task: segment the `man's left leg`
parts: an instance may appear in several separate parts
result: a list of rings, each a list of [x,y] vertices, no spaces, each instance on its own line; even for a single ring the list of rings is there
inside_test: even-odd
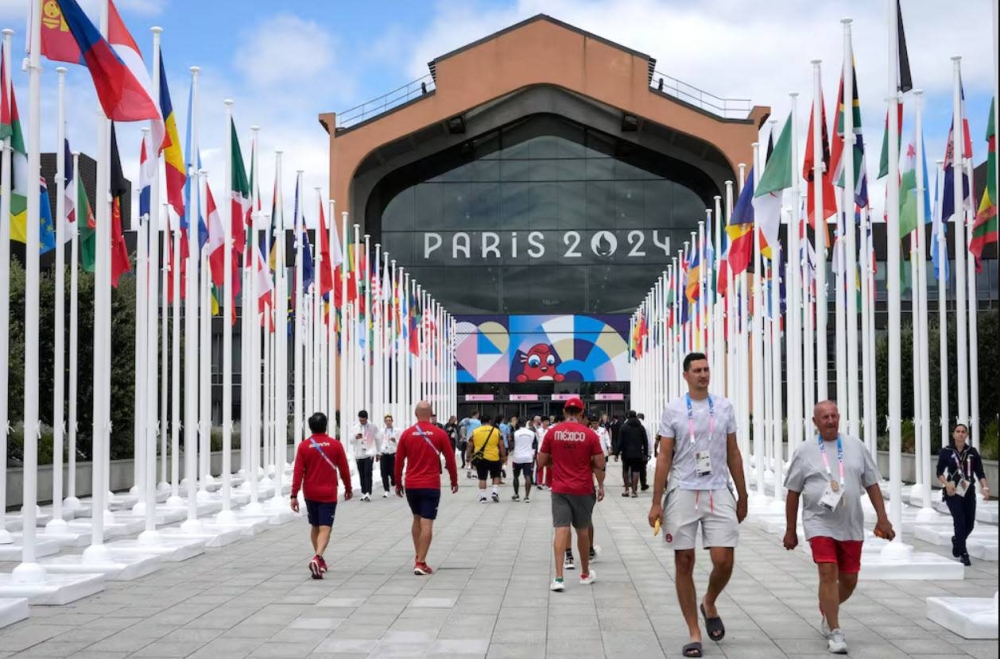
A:
[[[420,559],[420,547],[421,525],[421,517],[415,513],[412,518],[411,529],[411,534],[415,552],[415,563],[419,563]]]
[[[311,533],[310,531],[311,543],[315,554],[319,555],[318,548],[319,526],[311,526]]]
[[[313,527],[316,532],[315,552],[318,557],[322,558],[327,547],[331,536],[332,526],[322,525],[318,527]]]
[[[728,583],[732,575],[734,564],[734,549],[730,547],[711,547],[710,554],[713,566],[710,576],[707,590],[702,600],[705,618],[719,618],[716,605],[717,599]],[[712,639],[717,641],[722,639],[725,634],[724,630],[713,635],[710,629],[709,634]]]

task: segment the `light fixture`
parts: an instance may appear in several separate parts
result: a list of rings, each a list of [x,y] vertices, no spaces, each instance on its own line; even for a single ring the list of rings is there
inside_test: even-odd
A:
[[[622,118],[621,129],[622,132],[636,132],[638,129],[638,119],[635,115],[629,114],[624,114]]]

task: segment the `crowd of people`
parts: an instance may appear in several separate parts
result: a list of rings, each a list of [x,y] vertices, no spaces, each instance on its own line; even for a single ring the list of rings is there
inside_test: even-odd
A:
[[[422,400],[415,409],[416,423],[399,432],[389,414],[377,429],[362,410],[350,435],[363,501],[371,501],[374,464],[379,462],[385,499],[392,492],[406,499],[411,511],[415,575],[433,574],[427,560],[440,501],[442,476],[447,471],[451,492],[457,494],[459,469],[478,480],[477,497],[482,504],[499,503],[510,466],[514,502],[530,503],[532,490],[550,490],[555,575],[549,589],[556,593],[566,590],[565,571],[576,569],[571,538],[575,529],[580,585],[593,585],[597,577],[591,564],[602,552],[594,543],[593,510],[605,497],[605,473],[609,458],[622,465],[623,497],[635,498],[648,489],[647,463],[656,458],[648,523],[674,554],[676,595],[691,638],[680,650],[685,657],[703,657],[702,624],[710,640],[721,643],[727,632],[717,603],[733,572],[741,525],[748,513],[748,496],[734,410],[729,400],[709,393],[711,375],[705,354],[691,352],[682,363],[688,392],[664,405],[652,439],[641,414],[630,410],[623,420],[603,414],[588,415],[579,396],[565,401],[563,420],[536,416],[522,424],[517,417],[483,417],[477,412],[459,421],[454,415],[444,425],[438,423],[431,404]],[[887,516],[874,460],[862,441],[842,432],[837,403],[823,400],[814,408],[815,442],[807,442],[793,454],[784,484],[787,491],[785,549],[798,547],[800,508],[803,534],[817,567],[820,626],[830,653],[846,654],[849,646],[838,615],[857,585],[865,536],[862,498],[867,495],[876,513],[875,536],[889,540],[896,536]],[[327,568],[324,556],[337,506],[338,475],[343,484],[345,501],[354,497],[346,453],[340,442],[326,434],[327,417],[317,413],[308,420],[312,435],[297,448],[292,487],[292,508],[298,512],[300,488],[305,499],[315,554],[308,565],[313,578],[321,579]],[[968,428],[961,424],[955,430],[952,446],[940,454],[937,472],[955,522],[953,555],[969,565],[966,541],[975,521],[976,493],[972,484],[978,479],[985,497],[989,491],[978,452],[966,443]],[[694,582],[697,547],[707,548],[712,567],[706,589],[699,601]]]

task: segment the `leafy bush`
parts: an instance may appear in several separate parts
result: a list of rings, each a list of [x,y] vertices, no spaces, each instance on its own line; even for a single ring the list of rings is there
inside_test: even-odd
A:
[[[988,460],[998,460],[998,453],[1000,453],[1000,424],[1000,420],[994,418],[990,423],[986,425],[980,438],[980,450],[982,458]]]

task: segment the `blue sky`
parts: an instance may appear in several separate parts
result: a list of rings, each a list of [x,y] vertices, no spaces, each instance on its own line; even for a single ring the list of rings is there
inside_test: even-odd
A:
[[[283,149],[284,195],[290,210],[295,170],[303,169],[307,188],[326,187],[327,142],[316,116],[323,112],[345,110],[427,74],[426,63],[434,57],[538,13],[545,13],[657,58],[657,69],[720,96],[747,98],[771,108],[782,122],[789,112],[788,91],[799,91],[799,142],[804,145],[812,87],[811,59],[821,57],[828,116],[832,117],[843,48],[842,16],[854,17],[854,45],[871,169],[877,167],[875,155],[881,138],[887,72],[885,1],[854,0],[820,3],[789,0],[749,3],[738,0],[704,0],[694,3],[671,0],[471,0],[463,4],[374,0],[365,2],[277,3],[260,0],[119,0],[119,10],[151,65],[151,25],[163,26],[163,51],[183,140],[189,82],[188,66],[201,66],[199,125],[203,160],[216,193],[220,195],[225,121],[222,99],[231,97],[243,147],[248,150],[251,124],[261,125],[262,188],[269,192],[275,149]],[[985,159],[984,133],[994,70],[989,1],[966,0],[943,7],[938,0],[902,0],[915,84],[925,89],[925,133],[929,160],[941,157],[951,113],[952,55],[961,54],[976,163]],[[75,148],[90,151],[96,140],[96,101],[87,72],[72,66],[67,80],[69,136]],[[43,150],[55,148],[56,105],[54,64],[46,63],[43,78]],[[23,53],[27,0],[0,0],[0,26],[16,29],[13,48],[16,64]],[[137,180],[139,125],[121,126],[119,136],[127,176]],[[27,114],[27,77],[17,70],[14,79],[23,116]],[[85,8],[95,17],[99,0],[82,0]],[[904,139],[908,139],[912,118],[908,107]]]

